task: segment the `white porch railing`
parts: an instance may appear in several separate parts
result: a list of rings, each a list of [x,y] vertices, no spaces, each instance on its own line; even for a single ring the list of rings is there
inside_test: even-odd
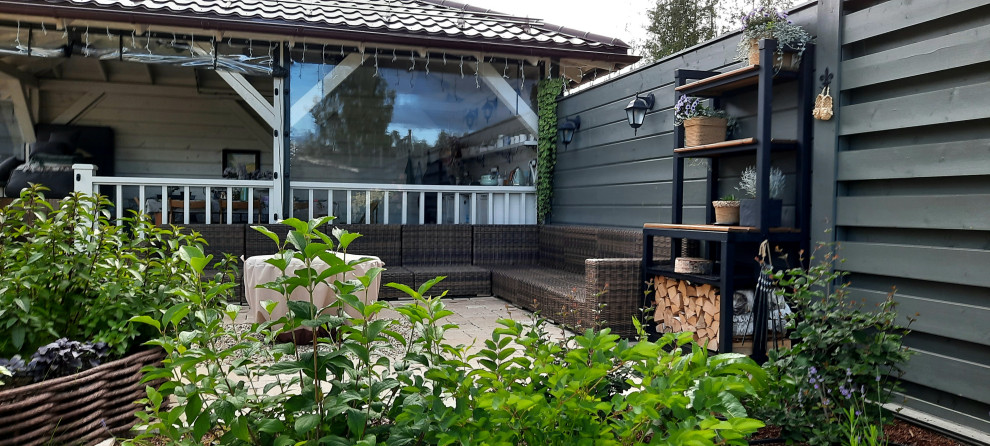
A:
[[[352,183],[291,182],[292,216],[302,219],[334,215],[336,223],[390,224],[536,224],[536,188],[531,186],[453,186]],[[87,193],[101,193],[113,202],[117,220],[126,217],[128,208],[152,215],[156,223],[226,223],[266,223],[274,220],[281,210],[272,193],[276,186],[274,181],[95,176],[91,165],[75,165],[75,191]]]
[[[292,181],[290,186],[293,203],[293,216],[303,219],[333,215],[336,223],[387,224],[391,223],[412,224],[445,223],[450,224],[536,224],[536,188],[531,186],[457,186],[312,182]]]
[[[223,223],[244,223],[253,224],[271,221],[268,199],[275,185],[273,181],[136,177],[112,177],[94,176],[92,165],[74,165],[75,191],[87,193],[101,193],[114,203],[115,215],[118,220],[126,216],[126,209],[134,209],[153,216],[156,223],[204,223],[208,224]]]

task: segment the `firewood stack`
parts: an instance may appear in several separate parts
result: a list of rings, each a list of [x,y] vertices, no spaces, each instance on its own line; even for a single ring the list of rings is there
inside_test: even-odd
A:
[[[656,307],[655,319],[661,332],[679,332],[686,331],[693,332],[695,341],[711,350],[717,350],[719,337],[718,331],[720,316],[720,298],[718,289],[708,284],[695,285],[690,282],[659,276],[654,279]]]

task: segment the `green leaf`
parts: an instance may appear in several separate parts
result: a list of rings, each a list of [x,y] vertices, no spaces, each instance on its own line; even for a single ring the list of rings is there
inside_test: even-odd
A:
[[[209,412],[202,412],[195,420],[192,433],[195,438],[197,443],[199,443],[203,437],[212,427],[214,423],[212,421]]]
[[[161,331],[161,326],[159,322],[151,317],[146,315],[142,315],[140,316],[135,316],[129,319],[129,322],[133,322],[142,323],[153,326],[156,330]]]
[[[320,416],[317,414],[306,414],[300,416],[296,419],[294,427],[296,432],[299,434],[305,434],[314,429],[319,425],[320,421]]]
[[[278,246],[280,246],[280,241],[278,235],[263,226],[251,226],[251,228],[263,234],[269,238]]]
[[[24,326],[18,325],[11,330],[11,340],[15,349],[19,350],[23,347],[26,334],[26,329]]]
[[[303,232],[294,230],[289,232],[287,236],[287,240],[298,250],[303,252],[306,250],[308,243]]]
[[[367,420],[367,417],[364,411],[357,409],[349,409],[347,415],[347,425],[352,435],[356,434],[363,431]]]
[[[286,427],[284,423],[281,420],[268,418],[270,419],[262,419],[257,422],[257,431],[265,433],[274,433],[283,432]]]

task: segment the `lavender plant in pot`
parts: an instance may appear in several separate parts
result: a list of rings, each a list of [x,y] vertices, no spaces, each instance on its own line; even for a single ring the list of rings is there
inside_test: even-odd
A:
[[[778,44],[775,53],[775,68],[779,70],[796,71],[800,64],[801,57],[807,44],[813,39],[805,30],[788,19],[787,13],[770,8],[761,7],[741,16],[740,21],[743,26],[742,37],[738,46],[739,61],[747,61],[751,65],[759,65],[759,41],[763,39],[775,39]]]
[[[760,218],[757,201],[758,197],[758,174],[755,166],[749,166],[743,170],[737,190],[745,194],[749,198],[740,200],[740,214],[739,225],[744,226],[758,226]],[[765,210],[767,214],[767,227],[777,227],[781,226],[782,204],[781,196],[786,180],[784,173],[777,167],[771,167],[769,179],[769,209]]]
[[[703,99],[687,96],[681,96],[675,105],[675,125],[684,127],[684,146],[688,147],[715,143],[725,141],[727,132],[728,116],[724,110],[713,108],[705,104]]]

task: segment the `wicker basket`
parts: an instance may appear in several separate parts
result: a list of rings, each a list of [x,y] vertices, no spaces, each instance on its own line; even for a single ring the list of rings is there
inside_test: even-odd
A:
[[[0,446],[25,446],[55,444],[72,445],[92,445],[112,436],[119,436],[128,432],[138,419],[133,415],[140,407],[134,402],[146,396],[145,386],[157,384],[142,383],[141,368],[159,363],[164,358],[164,352],[158,348],[131,355],[70,376],[49,380],[34,384],[0,391]]]
[[[695,117],[684,120],[685,144],[686,147],[697,146],[716,143],[725,141],[726,135],[727,120],[725,118],[707,117]]]
[[[774,54],[774,68],[783,71],[796,71],[799,69],[800,61],[800,57],[793,53],[784,52],[779,61],[776,60],[778,55]],[[760,61],[759,44],[759,40],[752,40],[750,46],[748,57],[748,63],[751,65],[759,65]]]
[[[713,201],[713,205],[715,213],[715,224],[720,225],[729,225],[738,224],[740,220],[740,201],[725,201],[719,200],[717,201]]]

